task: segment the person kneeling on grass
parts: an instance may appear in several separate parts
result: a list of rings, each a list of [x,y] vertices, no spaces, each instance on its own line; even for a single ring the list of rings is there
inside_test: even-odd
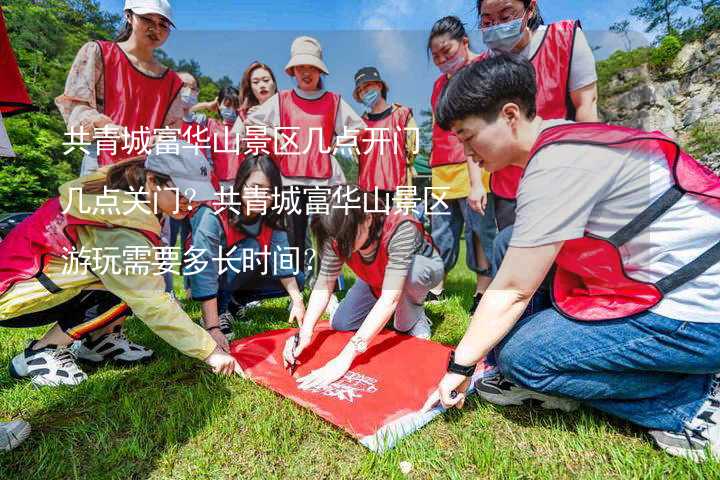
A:
[[[382,212],[384,205],[371,193],[362,193],[357,185],[340,185],[333,188],[328,203],[329,213],[313,219],[312,228],[322,249],[319,275],[310,297],[306,314],[301,324],[296,346],[294,337],[287,341],[283,354],[286,363],[294,364],[296,359],[311,342],[315,325],[328,304],[335,282],[344,262],[355,274],[357,279],[330,320],[331,328],[343,331],[357,331],[340,354],[321,368],[298,380],[301,389],[325,386],[341,378],[349,369],[355,356],[365,351],[369,343],[394,315],[395,330],[428,340],[431,334],[430,323],[424,311],[424,302],[429,290],[440,283],[444,272],[442,259],[419,220],[396,209],[390,209],[388,213]],[[367,212],[366,207],[382,205],[376,212]]]
[[[26,349],[11,360],[10,373],[14,378],[29,378],[34,385],[77,385],[87,378],[76,362],[77,358],[92,362],[111,360],[126,362],[146,359],[149,351],[130,342],[118,328],[132,312],[154,332],[184,354],[203,360],[217,373],[241,372],[238,363],[222,350],[208,333],[190,319],[177,302],[165,291],[163,278],[150,265],[160,265],[154,249],[160,247],[160,215],[165,214],[177,219],[185,217],[192,205],[182,193],[194,190],[196,200],[213,199],[214,191],[208,179],[209,165],[202,155],[193,152],[189,145],[177,144],[179,154],[151,152],[146,158],[127,160],[60,186],[60,196],[49,200],[10,233],[0,244],[0,327],[26,328],[55,324],[41,339],[30,342]]]
[[[448,370],[427,405],[440,400],[445,407],[462,406],[474,365],[495,347],[501,376],[479,381],[475,386],[484,399],[501,405],[518,404],[533,397],[548,407],[575,408],[576,400],[649,429],[659,446],[670,453],[696,459],[720,455],[720,313],[720,177],[690,157],[665,135],[600,124],[544,120],[535,114],[535,72],[531,64],[519,57],[500,55],[465,68],[450,83],[435,113],[442,128],[452,128],[472,158],[492,173],[511,164],[525,169],[517,194],[517,217],[508,252],[448,365]],[[517,321],[552,266],[553,306]]]
[[[290,321],[303,319],[305,311],[301,290],[303,276],[295,262],[282,262],[283,258],[293,258],[285,228],[284,217],[277,213],[273,200],[282,191],[282,182],[279,170],[268,155],[249,155],[240,167],[232,190],[237,196],[229,205],[207,204],[198,208],[191,218],[192,236],[192,247],[200,251],[199,262],[206,266],[199,272],[193,272],[193,267],[188,265],[185,271],[185,278],[189,283],[193,299],[201,301],[205,327],[224,349],[229,350],[228,341],[233,338],[231,321],[239,308],[247,303],[261,299],[282,296],[286,291],[291,299]],[[220,276],[218,262],[212,259],[221,251],[228,264],[225,273]]]

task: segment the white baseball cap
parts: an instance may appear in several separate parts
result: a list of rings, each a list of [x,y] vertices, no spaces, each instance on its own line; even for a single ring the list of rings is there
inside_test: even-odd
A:
[[[126,0],[125,3],[124,10],[130,10],[139,15],[152,14],[158,14],[164,17],[174,26],[172,15],[172,9],[168,0]]]

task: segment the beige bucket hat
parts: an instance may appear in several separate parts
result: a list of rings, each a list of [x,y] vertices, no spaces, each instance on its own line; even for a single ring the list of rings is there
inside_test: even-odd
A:
[[[322,47],[317,39],[307,36],[301,36],[294,40],[291,47],[291,57],[289,63],[285,66],[285,71],[288,75],[292,75],[292,68],[301,65],[310,65],[316,67],[324,73],[329,74],[328,68],[323,61]]]

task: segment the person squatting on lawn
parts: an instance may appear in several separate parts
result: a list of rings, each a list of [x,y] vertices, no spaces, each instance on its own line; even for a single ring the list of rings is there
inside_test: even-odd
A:
[[[482,187],[483,172],[479,169],[470,170],[462,145],[452,132],[439,129],[433,112],[432,147],[430,162],[432,173],[432,188],[436,190],[433,195],[443,200],[433,209],[431,220],[431,235],[444,261],[446,277],[454,267],[458,258],[463,227],[465,232],[467,268],[476,273],[476,287],[471,312],[475,309],[491,279],[491,266],[489,258],[496,233],[493,200]],[[438,20],[434,25],[428,39],[427,50],[441,73],[434,84],[430,102],[432,111],[435,111],[440,95],[450,78],[466,66],[481,58],[470,50],[469,38],[461,20],[453,15]],[[470,174],[477,174],[475,198],[470,198]],[[430,300],[439,300],[443,289],[443,281],[430,294]]]
[[[357,185],[340,185],[333,188],[328,202],[329,214],[315,217],[311,227],[321,247],[321,265],[319,275],[311,294],[305,316],[302,321],[297,342],[293,336],[286,343],[283,354],[286,363],[292,364],[311,342],[314,328],[330,299],[335,282],[344,263],[354,272],[357,278],[329,322],[333,329],[344,331],[357,331],[339,355],[324,366],[299,379],[299,388],[310,388],[328,385],[342,377],[348,370],[355,356],[365,351],[369,343],[394,315],[393,325],[396,330],[424,339],[430,339],[430,322],[425,313],[424,304],[428,292],[442,280],[444,270],[442,259],[422,225],[415,217],[393,208],[387,214],[381,211],[385,205],[371,193],[362,192]],[[378,212],[367,212],[368,205]]]
[[[121,330],[122,323],[132,312],[154,332],[184,354],[205,361],[217,373],[241,372],[236,361],[222,350],[208,333],[192,321],[171,295],[165,292],[163,275],[155,275],[154,267],[142,272],[130,265],[134,258],[123,253],[145,247],[152,256],[160,245],[160,216],[164,214],[177,219],[186,217],[191,204],[181,193],[194,189],[196,200],[214,199],[214,190],[208,179],[209,164],[201,154],[195,152],[186,144],[178,143],[181,154],[151,152],[146,158],[126,160],[60,186],[60,196],[50,199],[3,240],[0,254],[0,327],[27,328],[55,324],[41,339],[31,341],[25,350],[13,358],[10,365],[11,376],[18,378],[29,378],[34,385],[77,385],[87,378],[76,362],[77,358],[94,363],[106,361],[133,362],[147,360],[153,352],[130,342]],[[101,198],[114,198],[115,208],[99,208]],[[113,264],[105,269],[102,262],[117,251]],[[87,260],[90,268],[73,268],[73,264]],[[99,252],[97,264],[93,264],[94,252]]]
[[[209,202],[194,211],[190,220],[192,231],[190,247],[202,252],[197,260],[205,267],[193,273],[193,265],[186,265],[185,278],[189,283],[193,300],[200,301],[205,327],[224,350],[229,351],[228,340],[234,338],[231,323],[238,308],[252,301],[287,294],[291,300],[290,321],[302,321],[305,311],[301,290],[303,277],[288,241],[284,215],[277,213],[278,207],[274,201],[280,198],[272,194],[281,192],[282,182],[279,170],[266,154],[252,155],[245,158],[237,173],[233,189],[238,195],[232,202],[232,207],[215,202]],[[220,253],[227,263],[225,273],[219,274],[219,263],[213,259],[218,257]],[[283,257],[290,258],[291,262],[282,262]]]
[[[439,125],[456,133],[473,159],[492,173],[513,165],[525,170],[517,194],[517,215],[509,248],[498,272],[481,301],[464,336],[428,405],[439,399],[445,407],[462,406],[474,365],[494,348],[501,374],[478,382],[476,387],[483,398],[499,405],[517,404],[534,397],[546,406],[572,410],[578,401],[649,429],[657,444],[669,453],[699,459],[709,454],[720,459],[720,424],[717,407],[720,397],[720,228],[720,177],[681,151],[677,144],[664,135],[597,123],[575,123],[564,120],[545,120],[536,114],[537,86],[533,65],[519,56],[500,54],[462,70],[449,84],[436,110]],[[517,321],[552,266],[555,270],[552,284],[553,306]]]

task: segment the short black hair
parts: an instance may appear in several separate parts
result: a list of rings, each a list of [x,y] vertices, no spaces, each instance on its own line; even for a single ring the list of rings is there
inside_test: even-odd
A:
[[[426,49],[428,57],[430,56],[432,40],[439,36],[447,34],[451,39],[460,41],[467,36],[467,32],[463,23],[457,16],[446,16],[436,21],[432,28],[428,38]]]
[[[470,64],[452,77],[444,89],[435,112],[436,121],[441,128],[449,131],[453,122],[472,116],[478,116],[490,123],[496,119],[504,105],[511,102],[516,103],[530,121],[536,117],[536,80],[534,67],[529,61],[517,55],[504,53]]]

